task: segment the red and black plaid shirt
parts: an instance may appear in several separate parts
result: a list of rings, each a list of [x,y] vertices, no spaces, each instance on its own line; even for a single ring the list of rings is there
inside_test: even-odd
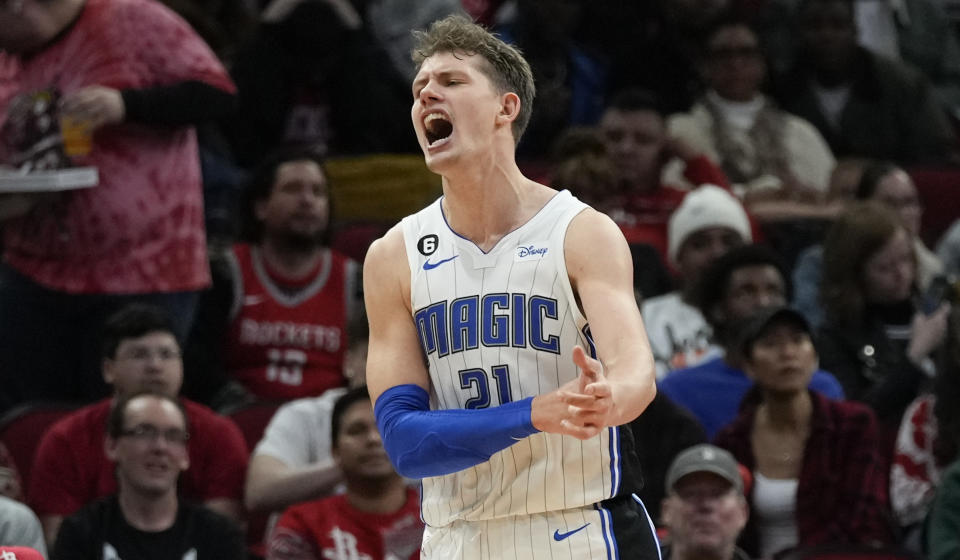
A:
[[[813,410],[810,436],[806,443],[797,492],[796,519],[800,546],[846,543],[865,543],[888,544],[894,542],[888,496],[888,463],[881,452],[877,422],[872,411],[861,403],[833,401],[811,391]],[[753,472],[756,464],[750,439],[756,408],[747,406],[733,422],[717,434],[715,443],[731,452],[740,463]],[[758,548],[752,524],[748,524],[742,545],[755,556]]]

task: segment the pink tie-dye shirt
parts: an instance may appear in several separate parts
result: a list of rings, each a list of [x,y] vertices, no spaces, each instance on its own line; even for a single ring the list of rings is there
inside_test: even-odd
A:
[[[103,128],[96,133],[91,155],[74,160],[79,165],[93,165],[99,169],[100,183],[97,187],[65,193],[58,200],[40,205],[24,217],[7,222],[4,227],[4,259],[19,272],[49,288],[72,293],[137,293],[194,290],[209,284],[209,272],[206,254],[200,169],[195,132],[192,127],[148,126],[127,123]],[[0,52],[0,126],[4,122],[11,99],[24,92],[55,88],[66,94],[92,84],[119,89],[139,89],[197,80],[232,93],[235,89],[221,63],[189,25],[161,4],[152,0],[88,0],[76,22],[56,41],[35,54],[23,58]]]

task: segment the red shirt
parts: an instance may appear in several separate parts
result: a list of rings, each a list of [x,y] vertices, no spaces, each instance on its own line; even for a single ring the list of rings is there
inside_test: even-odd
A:
[[[339,495],[297,505],[288,509],[279,520],[270,538],[267,560],[386,560],[419,559],[422,536],[424,526],[419,516],[419,497],[416,490],[407,488],[408,500],[400,510],[389,514],[377,514],[361,512],[350,505],[346,495]]]
[[[44,435],[39,445],[29,479],[28,504],[40,515],[69,515],[95,499],[117,493],[113,464],[107,457],[104,450],[107,419],[113,399],[107,399],[76,411],[53,425]],[[229,419],[218,415],[206,407],[185,399],[180,399],[187,413],[190,436],[188,450],[191,467],[180,476],[180,493],[186,499],[199,502],[220,498],[241,500],[249,453],[239,428]]]
[[[610,212],[610,216],[620,227],[628,243],[646,243],[657,249],[666,264],[667,242],[667,228],[670,216],[681,204],[688,191],[668,185],[662,185],[651,192],[637,193],[630,193],[622,203],[622,208]],[[713,184],[729,190],[729,183],[721,170],[704,156],[699,156],[686,162],[684,176],[692,185]]]
[[[225,365],[229,374],[260,398],[270,400],[286,400],[319,395],[331,388],[347,385],[343,370],[347,342],[348,301],[351,297],[351,277],[356,268],[348,258],[332,250],[324,250],[315,274],[292,290],[283,288],[287,283],[271,274],[258,248],[239,243],[233,248],[234,270],[234,303],[231,321],[224,343]]]
[[[197,143],[193,127],[146,126],[127,123],[103,128],[96,133],[91,155],[74,160],[77,164],[95,166],[99,169],[100,185],[65,193],[58,201],[4,224],[5,259],[12,267],[44,286],[71,293],[139,293],[195,290],[210,283],[205,243],[201,182]],[[0,127],[6,119],[6,110],[14,97],[22,93],[57,87],[65,95],[92,84],[118,89],[142,89],[193,80],[202,81],[227,92],[235,90],[221,63],[188,24],[159,2],[147,0],[88,0],[76,22],[59,39],[27,59],[0,52]],[[5,160],[4,147],[0,145],[0,161]]]

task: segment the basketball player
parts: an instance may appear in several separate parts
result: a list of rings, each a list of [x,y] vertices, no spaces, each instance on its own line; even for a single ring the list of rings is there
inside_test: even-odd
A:
[[[631,262],[627,246],[615,223],[572,197],[524,178],[514,160],[515,147],[530,117],[534,87],[529,66],[517,51],[465,19],[452,15],[418,36],[411,116],[428,167],[443,177],[443,198],[408,218],[372,245],[365,263],[364,278],[370,336],[367,378],[385,448],[400,474],[423,479],[422,517],[427,525],[421,550],[424,558],[658,558],[656,541],[643,506],[633,499],[636,458],[628,437],[621,437],[619,426],[637,417],[655,394],[653,360],[633,294]]]

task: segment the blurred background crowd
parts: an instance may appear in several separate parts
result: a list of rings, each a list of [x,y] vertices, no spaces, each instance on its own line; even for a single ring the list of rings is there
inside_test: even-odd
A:
[[[426,169],[410,123],[412,31],[450,14],[463,13],[521,49],[533,69],[537,91],[532,119],[517,151],[526,175],[575,195],[615,219],[631,248],[636,292],[657,365],[658,398],[630,427],[645,470],[644,498],[673,558],[804,558],[854,547],[909,557],[960,558],[960,0],[0,0],[0,165],[9,171],[96,167],[97,187],[31,194],[0,188],[0,524],[0,545],[33,546],[63,559],[88,546],[138,546],[159,533],[129,500],[158,507],[181,498],[206,507],[180,514],[164,537],[183,549],[276,558],[417,558],[420,523],[413,486],[388,468],[363,390],[366,327],[359,266],[370,243],[400,219],[440,196],[440,179]],[[79,149],[58,139],[78,122],[90,145]],[[22,519],[24,540],[4,535],[3,517]],[[235,540],[238,548],[204,548]]]

